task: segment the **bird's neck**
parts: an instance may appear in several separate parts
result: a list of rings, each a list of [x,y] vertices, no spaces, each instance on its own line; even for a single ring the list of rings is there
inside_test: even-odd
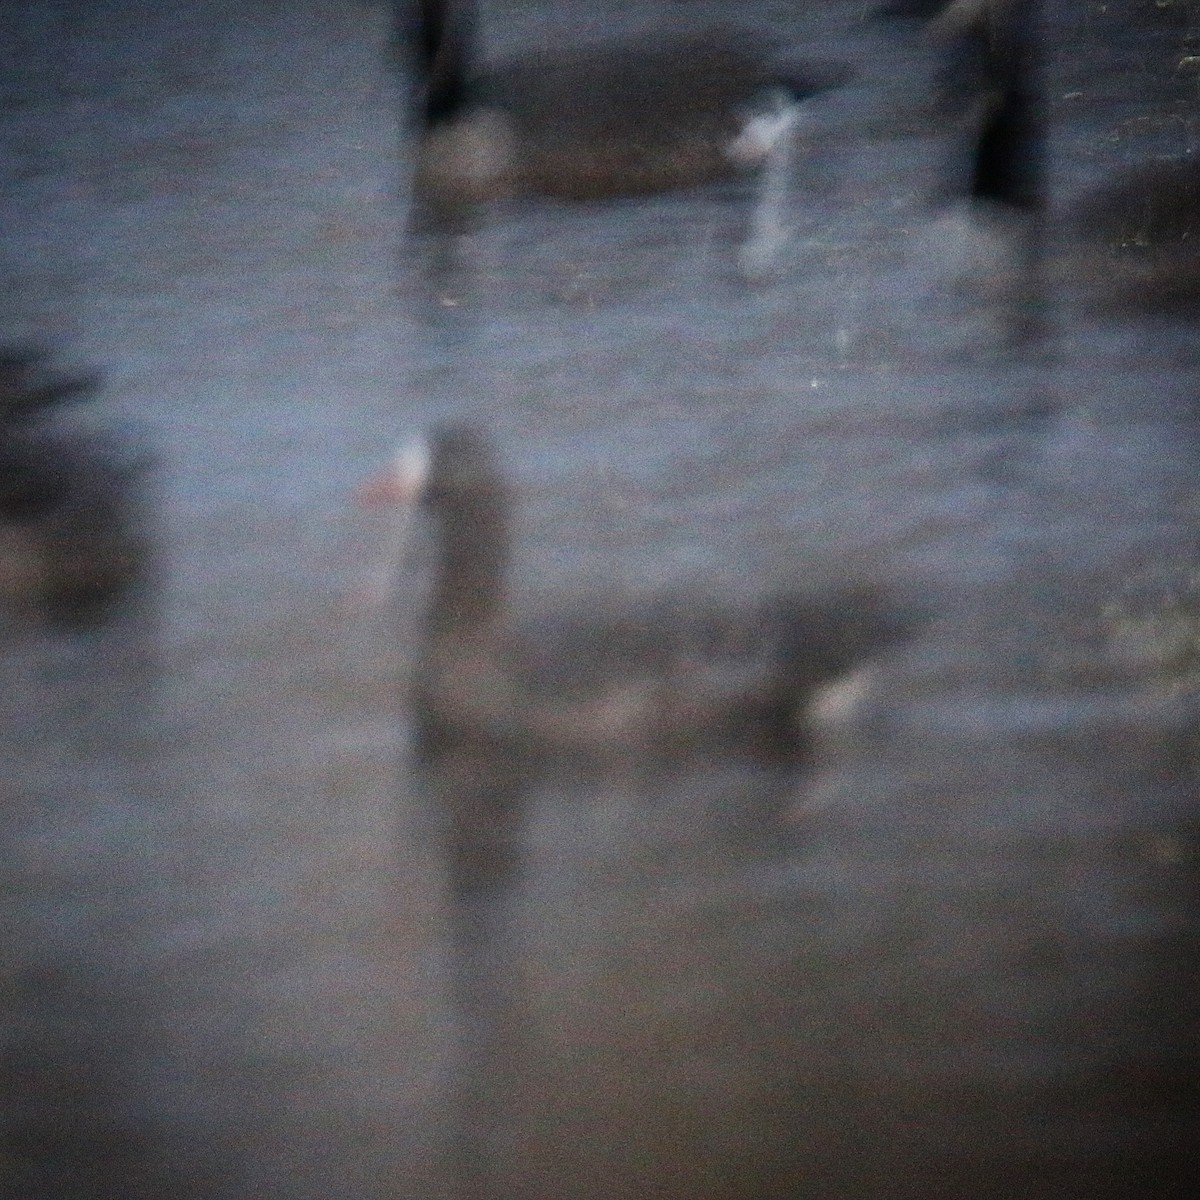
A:
[[[468,102],[467,68],[475,36],[475,15],[473,6],[465,0],[453,5],[447,0],[422,0],[420,42],[426,84],[424,118],[427,129],[451,121],[462,114]]]
[[[488,489],[465,497],[442,516],[441,556],[435,585],[431,615],[431,631],[438,637],[470,637],[483,632],[499,618],[504,605],[504,591],[510,539],[507,501],[499,490]]]

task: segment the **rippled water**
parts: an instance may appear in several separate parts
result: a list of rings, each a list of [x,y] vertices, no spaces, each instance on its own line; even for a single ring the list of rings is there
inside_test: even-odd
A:
[[[789,208],[791,237],[771,278],[749,283],[737,269],[751,186],[576,207],[534,202],[495,208],[449,250],[408,231],[400,81],[386,67],[387,11],[378,4],[11,4],[1,14],[4,339],[42,341],[108,372],[102,399],[70,422],[154,451],[145,486],[159,573],[149,598],[96,630],[70,633],[0,614],[7,1128],[14,1197],[459,1196],[446,1147],[459,1125],[493,1179],[481,1195],[537,1197],[1168,1195],[1192,1115],[1197,727],[1192,658],[1161,632],[1195,601],[1197,415],[1191,328],[1148,319],[1096,320],[1052,273],[1042,342],[1008,348],[1006,310],[951,287],[954,260],[977,249],[957,217],[931,209],[959,140],[922,103],[937,66],[912,27],[871,24],[860,0],[743,5],[738,18],[859,66],[855,85],[816,101]],[[434,813],[410,764],[402,682],[416,633],[427,552],[405,558],[388,605],[347,605],[388,535],[351,497],[400,437],[450,413],[487,420],[520,491],[516,604],[575,607],[687,585],[717,596],[753,597],[777,583],[865,577],[923,599],[934,618],[916,642],[882,662],[852,723],[831,736],[820,769],[798,778],[741,764],[618,765],[601,777],[563,771],[531,788],[525,880],[477,915],[482,939],[465,967],[454,957]],[[1054,250],[1067,242],[1057,220],[1086,188],[1127,164],[1193,148],[1190,6],[1073,3],[1046,16]],[[490,11],[486,31],[496,48],[728,16],[717,3],[535,5]]]

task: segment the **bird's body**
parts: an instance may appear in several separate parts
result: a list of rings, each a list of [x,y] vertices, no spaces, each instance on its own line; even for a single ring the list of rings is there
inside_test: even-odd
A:
[[[420,147],[415,187],[421,194],[478,201],[508,198],[530,193],[571,200],[667,191],[731,176],[745,167],[730,151],[747,113],[743,109],[772,81],[760,57],[712,36],[687,39],[665,46],[622,44],[564,53],[543,51],[479,78],[468,110],[433,123]]]
[[[455,426],[439,430],[431,440],[422,482],[401,481],[396,494],[423,507],[433,517],[438,534],[437,567],[414,690],[414,703],[426,755],[471,738],[532,756],[581,752],[659,754],[680,750],[761,755],[783,761],[803,759],[808,751],[803,708],[811,693],[903,634],[907,627],[873,587],[852,585],[822,593],[778,591],[759,603],[729,604],[692,592],[673,592],[638,603],[596,600],[555,610],[522,614],[511,609],[507,592],[512,497],[489,443],[477,429]]]
[[[45,371],[40,354],[0,353],[0,600],[9,610],[37,612],[68,621],[85,620],[107,610],[128,591],[142,570],[144,553],[140,523],[134,511],[143,464],[133,456],[90,437],[61,430],[50,421],[59,402],[84,398],[96,386],[95,376],[59,376]]]
[[[417,69],[424,79],[414,189],[418,196],[435,203],[473,203],[535,194],[570,200],[650,193],[691,186],[730,176],[767,159],[769,146],[755,158],[731,149],[744,126],[772,90],[785,88],[794,102],[843,81],[844,68],[828,66],[781,71],[773,65],[771,48],[744,31],[724,27],[691,36],[618,40],[570,49],[541,49],[482,71],[471,66],[473,21],[464,0],[458,5],[423,3],[411,41],[417,48]]]
[[[507,582],[514,498],[487,437],[472,426],[448,426],[436,431],[417,453],[409,446],[365,492],[366,502],[398,502],[406,511],[416,505],[430,518],[436,538],[436,567],[410,695],[418,754],[450,819],[449,839],[452,873],[462,893],[513,871],[523,779],[566,762],[649,766],[682,757],[734,757],[782,766],[802,766],[814,751],[807,707],[820,690],[911,632],[918,619],[868,586],[851,585],[822,592],[778,591],[759,603],[731,604],[703,594],[676,591],[644,601],[580,599],[551,609],[521,613],[510,604]]]
[[[830,642],[812,635],[820,626],[833,624],[829,609],[838,607],[848,623],[884,618],[867,592],[849,589],[839,595],[804,600],[783,594],[745,605],[724,605],[714,598],[686,594],[658,597],[632,608],[614,602],[580,613],[504,614],[503,624],[431,638],[422,655],[415,697],[425,752],[475,737],[530,757],[634,755],[651,760],[684,754],[737,755],[778,762],[803,762],[811,750],[803,723],[806,694],[851,668],[865,645],[844,630]]]

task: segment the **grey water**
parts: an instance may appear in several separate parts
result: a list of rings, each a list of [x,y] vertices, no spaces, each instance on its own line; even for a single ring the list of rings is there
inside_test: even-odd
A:
[[[572,206],[534,201],[493,206],[447,243],[412,228],[404,78],[389,55],[390,5],[11,0],[0,11],[0,334],[106,372],[102,396],[63,421],[150,452],[144,507],[158,562],[151,596],[90,630],[0,611],[0,812],[3,909],[0,1191],[19,1200],[80,1197],[813,1197],[1174,1195],[1194,1118],[1197,726],[1197,356],[1192,326],[1145,316],[1097,317],[1049,270],[1035,339],[1014,340],[1012,304],[978,285],[1005,271],[958,209],[937,204],[961,168],[969,128],[929,109],[939,61],[914,22],[877,23],[864,0],[752,0],[731,15],[805,53],[854,64],[852,84],[811,101],[785,205],[788,236],[766,276],[748,279],[740,264],[754,197],[751,180],[659,197]],[[404,556],[385,604],[358,602],[390,534],[353,496],[402,439],[447,416],[479,418],[493,430],[521,500],[514,603],[575,608],[687,586],[723,599],[863,578],[923,602],[931,622],[866,676],[862,701],[801,776],[725,761],[544,778],[529,793],[525,876],[479,914],[474,958],[460,962],[433,813],[411,760],[404,683],[418,631],[426,551]],[[1070,206],[1120,168],[1195,150],[1194,6],[1070,2],[1045,11],[1049,259],[1070,252]],[[731,20],[724,4],[496,0],[482,7],[493,51]]]

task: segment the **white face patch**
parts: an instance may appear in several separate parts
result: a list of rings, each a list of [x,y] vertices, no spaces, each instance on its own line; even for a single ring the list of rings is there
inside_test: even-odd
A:
[[[355,612],[380,608],[393,597],[418,505],[429,479],[432,453],[429,441],[424,437],[418,436],[399,445],[389,469],[363,489],[361,503],[379,512],[369,519],[369,528],[364,528],[363,569],[354,582],[346,599],[346,611]]]
[[[782,141],[791,136],[801,121],[801,104],[780,89],[772,93],[771,103],[767,110],[754,113],[744,123],[739,133],[726,147],[726,154],[733,161],[750,167],[764,162],[779,148]]]
[[[760,169],[760,193],[751,221],[749,235],[739,250],[739,266],[744,276],[751,280],[764,279],[775,270],[779,253],[787,239],[786,213],[796,131],[802,119],[801,103],[783,89],[776,89],[767,96],[767,106],[749,118],[738,136],[725,150],[734,161]]]
[[[806,707],[806,714],[809,720],[820,729],[831,731],[849,726],[870,698],[877,673],[870,662],[838,678],[817,690]]]
[[[396,453],[393,467],[395,480],[399,489],[414,499],[418,498],[424,490],[429,478],[431,463],[431,450],[428,440],[424,437],[418,436],[400,445]]]

